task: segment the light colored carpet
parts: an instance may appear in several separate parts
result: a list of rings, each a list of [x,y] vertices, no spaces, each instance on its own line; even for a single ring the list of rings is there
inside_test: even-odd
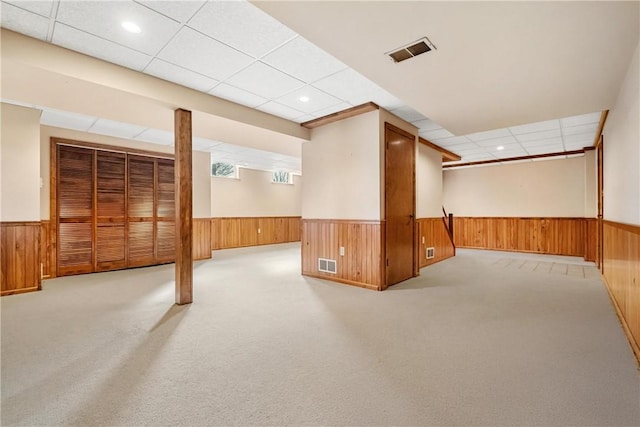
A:
[[[173,306],[173,265],[46,280],[43,292],[1,298],[1,357],[2,425],[323,425],[630,425],[640,425],[640,379],[635,361],[600,278],[592,273],[580,276],[508,267],[501,259],[580,265],[579,261],[478,251],[459,251],[459,256],[422,270],[422,275],[381,293],[300,276],[299,243],[215,252],[215,260],[196,263],[193,305]]]

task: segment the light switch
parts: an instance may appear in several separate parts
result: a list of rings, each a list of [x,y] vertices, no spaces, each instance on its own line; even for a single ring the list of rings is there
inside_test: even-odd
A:
[[[345,249],[344,247],[340,247],[339,250],[339,252],[340,256],[344,256],[345,254]]]

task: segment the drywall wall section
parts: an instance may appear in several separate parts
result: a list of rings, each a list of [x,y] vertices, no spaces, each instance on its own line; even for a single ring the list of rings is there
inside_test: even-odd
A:
[[[432,218],[442,216],[443,196],[443,188],[442,155],[437,151],[423,144],[418,143],[418,154],[416,160],[416,214],[417,218]]]
[[[445,170],[443,182],[444,194],[444,207],[455,216],[485,217],[583,217],[585,212],[585,201],[584,156],[566,159],[536,161],[530,162],[449,170]]]
[[[239,168],[239,179],[218,177],[210,177],[211,217],[257,217],[280,216],[301,216],[301,199],[302,177],[293,174],[293,184],[277,184],[272,182],[272,173],[265,171]]]
[[[168,146],[106,136],[85,132],[45,126],[40,126],[39,167],[43,184],[39,194],[41,219],[50,219],[50,138],[54,137],[103,144],[118,147],[125,147],[151,151],[160,153],[173,154],[174,150],[173,146]],[[210,218],[211,197],[210,184],[210,153],[194,151],[192,159],[193,171],[193,218]]]
[[[302,160],[304,175],[304,189],[302,193],[302,218],[328,219],[381,220],[381,166],[379,124],[380,117],[379,110],[370,112],[312,129],[311,141],[302,143]]]
[[[0,161],[2,210],[0,212],[0,221],[40,221],[40,124],[40,111],[34,109],[1,103],[1,139],[2,155]]]
[[[587,218],[596,218],[598,213],[597,184],[597,154],[596,150],[590,150],[585,152],[584,160],[585,172],[585,199],[584,216]]]
[[[636,225],[640,225],[640,114],[639,105],[640,91],[639,44],[632,59],[614,107],[610,111],[603,131],[604,149],[603,159],[604,203],[604,218],[608,220]]]

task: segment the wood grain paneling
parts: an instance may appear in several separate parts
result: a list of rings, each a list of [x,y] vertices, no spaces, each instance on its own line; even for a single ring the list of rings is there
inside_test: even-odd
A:
[[[221,217],[211,219],[211,250],[281,243],[300,241],[300,217]]]
[[[128,267],[135,267],[149,265],[153,264],[154,260],[154,223],[151,221],[142,221],[138,222],[130,222],[128,225]]]
[[[176,229],[176,225],[175,221],[158,221],[156,224],[157,228],[156,233],[156,254],[155,263],[167,263],[175,261]]]
[[[38,290],[41,288],[40,239],[40,232],[41,226],[40,222],[2,222],[0,226],[0,295],[7,295]]]
[[[585,218],[585,250],[584,257],[586,261],[596,262],[597,258],[597,242],[598,220],[594,218]]]
[[[212,223],[211,219],[207,218],[202,219],[198,218],[199,219],[193,218],[193,256],[194,260],[208,259],[212,258],[212,251],[211,244],[212,240],[211,235]]]
[[[455,255],[455,249],[450,239],[442,218],[421,218],[417,220],[418,226],[419,254],[419,264],[420,268],[427,266],[451,257]],[[426,259],[426,248],[434,247],[434,258]]]
[[[41,224],[40,237],[40,253],[42,266],[41,271],[42,279],[55,277],[55,252],[53,248],[55,241],[52,235],[53,231],[50,220],[43,220],[39,223]]]
[[[384,223],[376,221],[321,220],[316,219],[302,219],[302,274],[376,290],[386,289],[384,259]],[[318,258],[325,258],[337,261],[337,274],[332,274],[318,271]],[[344,247],[344,255],[340,256],[340,247]]]
[[[636,357],[640,361],[640,226],[636,226],[607,221],[603,222],[603,275],[610,295]]]
[[[496,217],[454,217],[454,240],[456,247],[500,250],[585,257],[585,218],[518,218]]]

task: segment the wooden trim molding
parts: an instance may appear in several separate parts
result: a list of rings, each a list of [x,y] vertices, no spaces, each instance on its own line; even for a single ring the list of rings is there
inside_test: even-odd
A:
[[[0,222],[0,296],[40,290],[41,288],[40,221],[17,221],[13,222]]]
[[[611,299],[636,357],[640,363],[640,226],[620,223],[603,220],[603,277]]]
[[[369,102],[364,104],[346,109],[338,112],[302,123],[301,126],[310,129],[342,120],[362,114],[372,111],[378,110],[380,107],[376,104],[372,102]]]
[[[595,136],[594,139],[593,147],[597,148],[601,142],[601,138],[602,132],[608,116],[609,110],[603,110],[601,113],[601,117],[600,119],[598,128]]]
[[[442,158],[443,162],[453,161],[457,161],[461,160],[461,156],[458,155],[448,150],[433,143],[422,137],[419,137],[419,142],[429,147],[434,149],[442,154]]]
[[[499,159],[486,160],[469,162],[453,164],[448,164],[441,166],[445,169],[458,167],[465,166],[473,166],[489,164],[509,162],[512,161],[526,160],[553,157],[572,155],[580,154],[584,154],[585,149],[579,149],[581,150],[576,150],[543,154],[522,156]]]
[[[140,155],[147,157],[153,157],[170,159],[174,159],[174,154],[158,152],[127,147],[122,147],[84,141],[71,140],[57,137],[51,137],[52,144],[61,145],[72,146],[84,148],[90,148],[103,151]]]
[[[333,222],[325,220],[302,219],[302,274],[306,276],[315,277],[375,290],[381,290],[385,289],[384,248],[384,222],[337,220]],[[335,274],[318,271],[318,258],[324,258],[336,261],[337,272]],[[344,255],[340,254],[340,247],[344,247]]]

